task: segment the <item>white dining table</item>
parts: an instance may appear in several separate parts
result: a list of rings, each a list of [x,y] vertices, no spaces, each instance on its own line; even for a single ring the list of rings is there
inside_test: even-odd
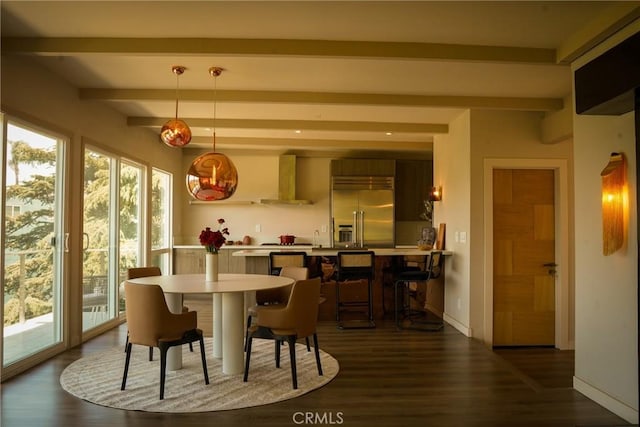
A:
[[[222,358],[222,370],[224,374],[238,374],[242,372],[244,367],[245,303],[245,292],[248,300],[253,300],[256,291],[287,286],[293,283],[293,279],[280,276],[257,274],[219,274],[218,281],[205,281],[205,274],[180,274],[176,275],[151,276],[127,280],[131,283],[138,284],[157,284],[163,289],[169,310],[178,314],[182,312],[182,302],[184,294],[212,294],[213,314],[213,357]],[[167,369],[172,370],[182,369],[182,351],[181,347],[170,348],[167,357]]]

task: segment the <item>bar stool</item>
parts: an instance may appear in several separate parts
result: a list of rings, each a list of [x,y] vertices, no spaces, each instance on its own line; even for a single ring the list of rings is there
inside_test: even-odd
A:
[[[340,251],[337,253],[336,276],[336,320],[340,329],[363,328],[374,328],[373,311],[372,290],[375,267],[375,255],[373,251]],[[367,280],[367,299],[355,301],[342,301],[340,298],[340,287],[348,285],[348,281],[360,281]],[[357,307],[366,307],[367,319],[353,320],[348,324],[341,319],[341,312]]]
[[[426,286],[431,279],[438,278],[442,272],[444,257],[441,251],[434,251],[430,254],[428,263],[425,270],[413,271],[404,271],[397,274],[394,283],[394,319],[397,329],[401,329],[402,327],[399,321],[399,311],[402,311],[403,317],[408,318],[412,325],[421,325],[424,327],[415,327],[415,329],[429,330],[438,330],[442,329],[444,325],[442,321],[437,322],[429,321],[414,321],[413,315],[418,314],[425,315],[424,310],[416,311],[411,310],[410,303],[412,297],[416,297],[417,292],[410,290],[409,284],[413,282],[424,282]],[[399,302],[398,293],[400,286],[403,286],[405,291],[400,308],[398,302]]]
[[[382,273],[383,277],[382,282],[382,305],[383,315],[387,315],[385,291],[387,287],[391,289],[392,295],[396,278],[401,273],[409,271],[418,271],[426,269],[429,256],[427,255],[422,255],[418,256],[397,256],[391,257],[391,261],[390,265],[386,266],[382,269]]]
[[[269,275],[279,275],[282,268],[286,266],[295,267],[307,267],[308,257],[305,251],[273,251],[269,253]]]

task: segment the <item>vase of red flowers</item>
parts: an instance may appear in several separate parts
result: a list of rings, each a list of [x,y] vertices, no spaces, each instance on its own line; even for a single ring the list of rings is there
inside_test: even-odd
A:
[[[226,241],[225,235],[229,235],[228,228],[222,226],[225,222],[225,220],[221,218],[217,220],[218,224],[218,230],[214,231],[209,227],[207,227],[201,231],[199,238],[201,245],[205,246],[206,251],[205,260],[205,281],[218,281],[218,251]]]

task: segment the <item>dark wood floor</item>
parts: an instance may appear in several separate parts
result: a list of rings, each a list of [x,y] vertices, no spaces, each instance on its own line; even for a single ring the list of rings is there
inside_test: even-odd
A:
[[[192,414],[159,414],[111,409],[85,402],[66,393],[59,385],[59,375],[68,364],[84,355],[123,344],[126,332],[126,325],[100,336],[2,384],[1,426],[8,427],[172,426],[294,426],[300,423],[300,412],[311,412],[319,424],[333,424],[351,426],[602,426],[627,425],[624,421],[569,387],[541,385],[539,381],[527,381],[521,359],[519,368],[477,342],[466,337],[449,326],[438,332],[396,331],[390,322],[380,322],[375,330],[336,330],[334,322],[322,322],[319,329],[320,346],[340,362],[340,372],[334,380],[324,387],[299,398],[265,406],[229,411]],[[540,355],[533,364],[544,371]],[[557,376],[567,376],[566,370],[557,370]]]

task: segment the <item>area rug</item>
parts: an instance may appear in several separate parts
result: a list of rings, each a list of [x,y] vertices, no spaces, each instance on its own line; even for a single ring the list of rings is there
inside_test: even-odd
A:
[[[339,365],[336,359],[321,350],[320,354],[324,376],[318,376],[313,348],[308,352],[305,345],[296,344],[296,357],[298,377],[298,390],[293,390],[292,385],[288,348],[283,349],[280,368],[275,368],[274,341],[254,339],[248,382],[243,382],[242,374],[232,375],[222,375],[221,359],[212,358],[212,339],[205,339],[210,385],[205,385],[198,343],[194,343],[194,353],[190,352],[187,345],[183,346],[183,369],[176,371],[167,371],[164,400],[159,400],[159,351],[155,348],[154,361],[148,362],[148,347],[133,346],[126,389],[120,391],[125,359],[124,347],[118,347],[84,357],[70,364],[61,374],[60,382],[63,389],[75,396],[95,404],[119,409],[155,412],[202,412],[228,410],[268,404],[297,397],[321,387],[331,381],[339,372]]]

